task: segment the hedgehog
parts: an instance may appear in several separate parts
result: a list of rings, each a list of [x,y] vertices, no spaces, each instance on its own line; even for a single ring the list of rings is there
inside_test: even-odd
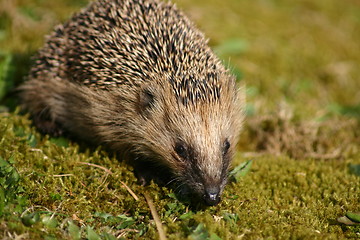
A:
[[[56,26],[34,58],[32,67],[25,82],[19,88],[22,108],[29,112],[34,124],[42,133],[56,136],[66,134],[96,145],[102,145],[126,159],[132,164],[141,183],[146,184],[152,179],[165,179],[166,183],[174,182],[184,192],[208,205],[218,205],[227,180],[230,166],[236,147],[243,120],[243,109],[244,95],[232,75],[210,48],[205,37],[173,3],[154,0],[98,0],[91,3],[63,24]]]

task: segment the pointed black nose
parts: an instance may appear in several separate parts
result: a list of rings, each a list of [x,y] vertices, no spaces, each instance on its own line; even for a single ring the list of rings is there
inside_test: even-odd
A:
[[[218,188],[213,187],[209,187],[205,189],[204,200],[207,205],[212,206],[217,205],[220,201],[220,192]]]

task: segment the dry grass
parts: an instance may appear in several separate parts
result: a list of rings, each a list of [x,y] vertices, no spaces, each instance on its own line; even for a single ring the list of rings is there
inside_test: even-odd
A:
[[[284,155],[296,159],[345,159],[353,156],[359,152],[360,132],[360,125],[358,120],[343,117],[339,117],[322,120],[301,120],[294,118],[293,113],[286,108],[282,108],[279,112],[260,116],[250,117],[247,122],[246,132],[247,140],[251,140],[253,147],[256,152],[261,152],[276,156]]]

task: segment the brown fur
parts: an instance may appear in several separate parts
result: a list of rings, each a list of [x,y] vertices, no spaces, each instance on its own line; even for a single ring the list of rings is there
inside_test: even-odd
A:
[[[64,131],[87,141],[108,146],[114,151],[137,158],[145,159],[168,167],[175,178],[201,197],[211,188],[220,196],[226,183],[228,168],[235,149],[242,121],[242,95],[237,91],[234,79],[223,66],[208,46],[204,36],[191,24],[187,18],[170,3],[163,3],[156,0],[100,0],[92,3],[85,9],[63,25],[57,26],[55,30],[47,39],[45,46],[39,51],[29,76],[29,81],[20,87],[23,106],[33,115],[35,125],[47,133],[60,134]],[[226,141],[230,143],[228,151],[224,152]],[[217,204],[217,200],[208,203]]]

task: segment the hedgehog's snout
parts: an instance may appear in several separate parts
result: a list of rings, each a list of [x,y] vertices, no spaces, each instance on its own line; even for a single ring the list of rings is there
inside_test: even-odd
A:
[[[217,205],[220,201],[220,191],[219,187],[214,186],[210,186],[205,188],[205,192],[203,196],[203,199],[207,205],[212,206]]]

